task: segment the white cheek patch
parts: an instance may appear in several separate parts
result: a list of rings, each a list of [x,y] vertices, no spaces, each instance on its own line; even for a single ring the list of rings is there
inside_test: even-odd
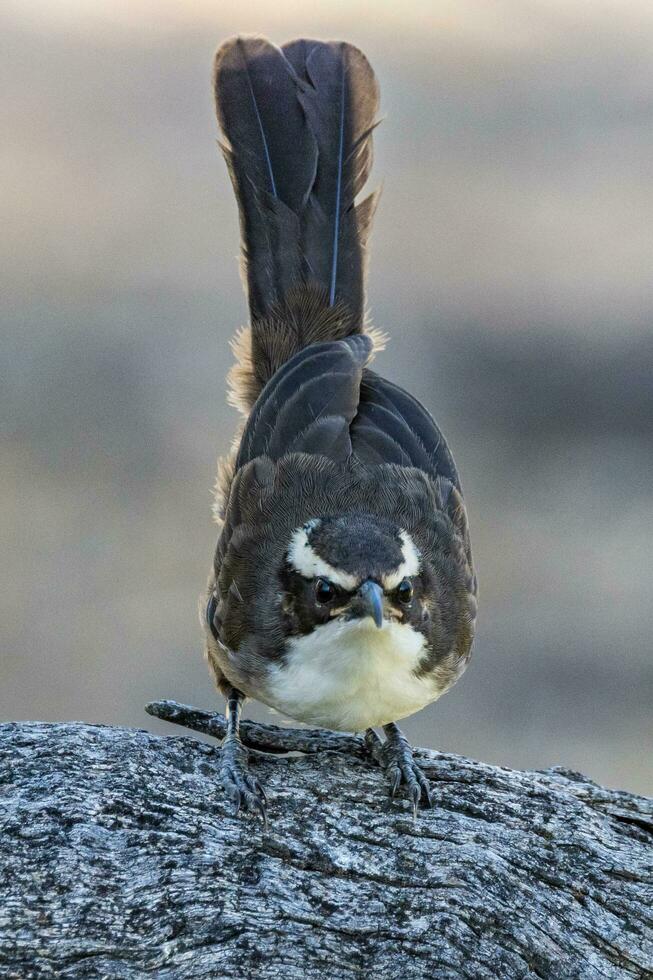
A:
[[[319,577],[323,577],[339,587],[347,591],[353,591],[358,587],[360,580],[351,574],[335,568],[319,556],[312,548],[305,528],[300,528],[293,533],[288,554],[288,560],[292,568],[305,578],[309,579]]]
[[[402,561],[397,570],[387,575],[383,576],[382,583],[384,590],[391,591],[396,588],[404,578],[409,578],[419,574],[421,566],[421,561],[419,552],[415,545],[411,536],[407,531],[401,530],[400,535],[402,543]]]

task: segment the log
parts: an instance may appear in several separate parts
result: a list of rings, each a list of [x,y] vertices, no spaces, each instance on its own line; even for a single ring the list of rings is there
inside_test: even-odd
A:
[[[390,800],[384,775],[368,760],[361,737],[244,723],[244,740],[253,747],[250,764],[269,796],[269,828],[247,814],[235,818],[216,781],[220,747],[182,736],[165,738],[143,731],[84,724],[21,723],[0,725],[0,977],[19,980],[85,978],[177,980],[181,978],[302,978],[488,978],[624,978],[653,976],[653,800],[603,788],[579,774],[559,768],[523,773],[421,748],[415,753],[435,790],[436,806],[414,818],[408,800]],[[149,712],[218,736],[225,730],[223,717],[160,701]]]

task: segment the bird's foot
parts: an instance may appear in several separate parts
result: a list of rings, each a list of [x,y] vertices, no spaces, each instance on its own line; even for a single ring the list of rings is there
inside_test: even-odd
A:
[[[414,760],[412,750],[406,738],[395,725],[389,733],[386,729],[387,740],[383,742],[373,729],[368,729],[365,735],[365,744],[371,756],[384,770],[390,781],[390,794],[393,799],[401,786],[405,786],[413,807],[413,815],[415,819],[420,801],[427,808],[432,807],[433,803],[429,784],[423,773]]]
[[[226,794],[234,804],[234,817],[242,810],[259,815],[265,827],[267,827],[266,795],[258,780],[248,772],[248,753],[239,738],[227,737],[221,746],[221,757],[219,773],[220,782]]]

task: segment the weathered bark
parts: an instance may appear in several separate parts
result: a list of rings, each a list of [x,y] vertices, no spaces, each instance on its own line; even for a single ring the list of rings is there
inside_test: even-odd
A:
[[[22,980],[34,978],[282,978],[286,980],[321,978],[620,978],[653,976],[653,801],[601,788],[578,774],[557,769],[540,772],[516,772],[426,750],[416,754],[435,788],[436,806],[413,821],[408,801],[389,801],[383,774],[366,759],[360,738],[246,724],[243,733],[250,744],[278,752],[286,746],[308,754],[288,756],[252,755],[252,766],[269,793],[269,831],[252,817],[234,818],[216,783],[218,748],[180,737],[163,739],[146,732],[77,724],[8,724],[0,727],[0,976]],[[161,703],[151,711],[220,734],[221,720]]]

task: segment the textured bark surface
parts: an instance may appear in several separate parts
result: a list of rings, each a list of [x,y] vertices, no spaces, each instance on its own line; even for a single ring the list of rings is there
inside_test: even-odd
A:
[[[365,759],[360,738],[248,726],[243,730],[250,743],[276,750],[303,747],[304,756],[252,756],[252,768],[269,793],[269,830],[251,817],[233,818],[216,782],[218,749],[184,737],[163,738],[141,731],[72,724],[8,724],[0,727],[0,976],[14,978],[282,978],[286,980],[321,978],[620,978],[653,976],[653,801],[599,787],[578,774],[564,771],[516,772],[433,752],[416,753],[435,789],[436,807],[413,821],[408,801],[390,803],[383,774]],[[221,720],[195,712],[195,727],[220,733]],[[164,703],[151,712],[170,717],[184,710]]]

